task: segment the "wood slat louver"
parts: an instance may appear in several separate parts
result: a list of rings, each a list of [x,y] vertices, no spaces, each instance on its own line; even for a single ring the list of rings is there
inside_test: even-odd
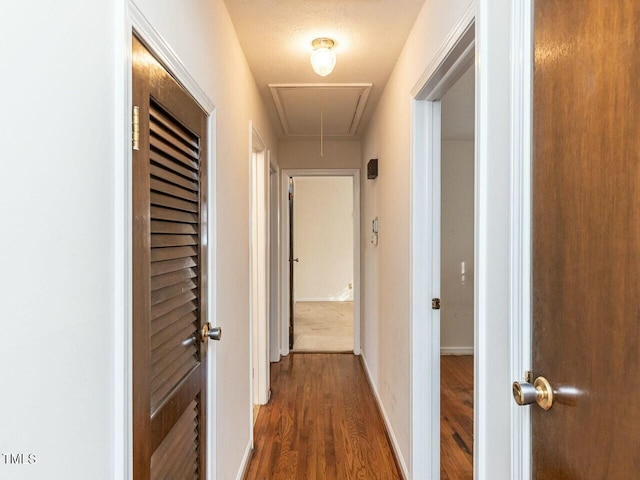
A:
[[[199,434],[198,421],[198,403],[197,399],[190,404],[174,426],[167,435],[151,457],[151,480],[178,480],[187,479],[191,480],[197,477],[196,473],[198,469],[198,438]]]
[[[151,209],[150,223],[151,247],[151,364],[151,411],[155,410],[175,385],[198,365],[198,306],[199,224],[197,215],[184,217],[185,211],[198,213],[199,209],[198,166],[199,159],[198,138],[185,128],[151,99],[150,112],[150,150],[156,155],[150,155],[150,187]]]

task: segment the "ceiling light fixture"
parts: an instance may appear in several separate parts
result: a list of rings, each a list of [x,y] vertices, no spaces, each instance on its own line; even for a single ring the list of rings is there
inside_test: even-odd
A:
[[[328,75],[334,70],[336,63],[336,55],[332,48],[336,44],[331,38],[317,38],[312,41],[313,52],[311,54],[310,60],[313,68],[316,73],[321,76],[324,77]]]

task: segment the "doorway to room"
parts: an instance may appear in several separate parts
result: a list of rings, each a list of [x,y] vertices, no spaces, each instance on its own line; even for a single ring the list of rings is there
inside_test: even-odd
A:
[[[291,177],[289,201],[290,207],[290,303],[291,327],[290,348],[297,352],[353,352],[354,297],[353,218],[353,182],[351,177],[335,176],[331,177],[317,176],[313,177]]]
[[[283,198],[282,204],[283,220],[283,307],[282,317],[287,348],[282,352],[350,352],[359,353],[359,310],[359,172],[354,170],[331,170],[327,171],[297,170],[282,172]]]
[[[440,99],[441,126],[440,171],[440,237],[440,347],[441,361],[440,384],[441,423],[441,479],[473,479],[473,471],[474,325],[474,183],[475,174],[474,119],[475,91],[474,70],[471,66]]]
[[[412,90],[414,101],[413,129],[414,133],[411,184],[412,228],[411,251],[411,293],[412,315],[411,345],[412,379],[411,423],[412,475],[416,478],[474,478],[474,469],[486,453],[486,445],[479,445],[476,428],[485,411],[477,411],[481,384],[476,358],[482,358],[484,337],[478,333],[481,325],[478,304],[484,280],[476,275],[480,238],[476,231],[479,225],[478,176],[481,155],[476,155],[476,132],[479,124],[476,120],[475,10],[470,8],[440,48],[436,60],[425,71]],[[453,116],[451,110],[461,112]]]

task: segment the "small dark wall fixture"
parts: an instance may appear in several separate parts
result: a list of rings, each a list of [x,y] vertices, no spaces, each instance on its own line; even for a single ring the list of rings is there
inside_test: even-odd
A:
[[[378,174],[378,159],[372,159],[368,162],[367,167],[367,179],[373,179],[377,178]]]

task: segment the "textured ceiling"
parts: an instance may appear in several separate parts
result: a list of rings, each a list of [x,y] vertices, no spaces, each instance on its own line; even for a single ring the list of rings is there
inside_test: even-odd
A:
[[[335,83],[372,83],[373,85],[357,134],[361,133],[366,126],[415,20],[424,0],[225,0],[241,44],[271,119],[273,127],[280,136],[285,136],[268,84]],[[312,39],[325,36],[334,39],[336,43],[337,64],[333,73],[327,77],[320,77],[313,72],[309,60]],[[301,111],[306,109],[313,118],[319,118],[313,98],[298,98]]]

